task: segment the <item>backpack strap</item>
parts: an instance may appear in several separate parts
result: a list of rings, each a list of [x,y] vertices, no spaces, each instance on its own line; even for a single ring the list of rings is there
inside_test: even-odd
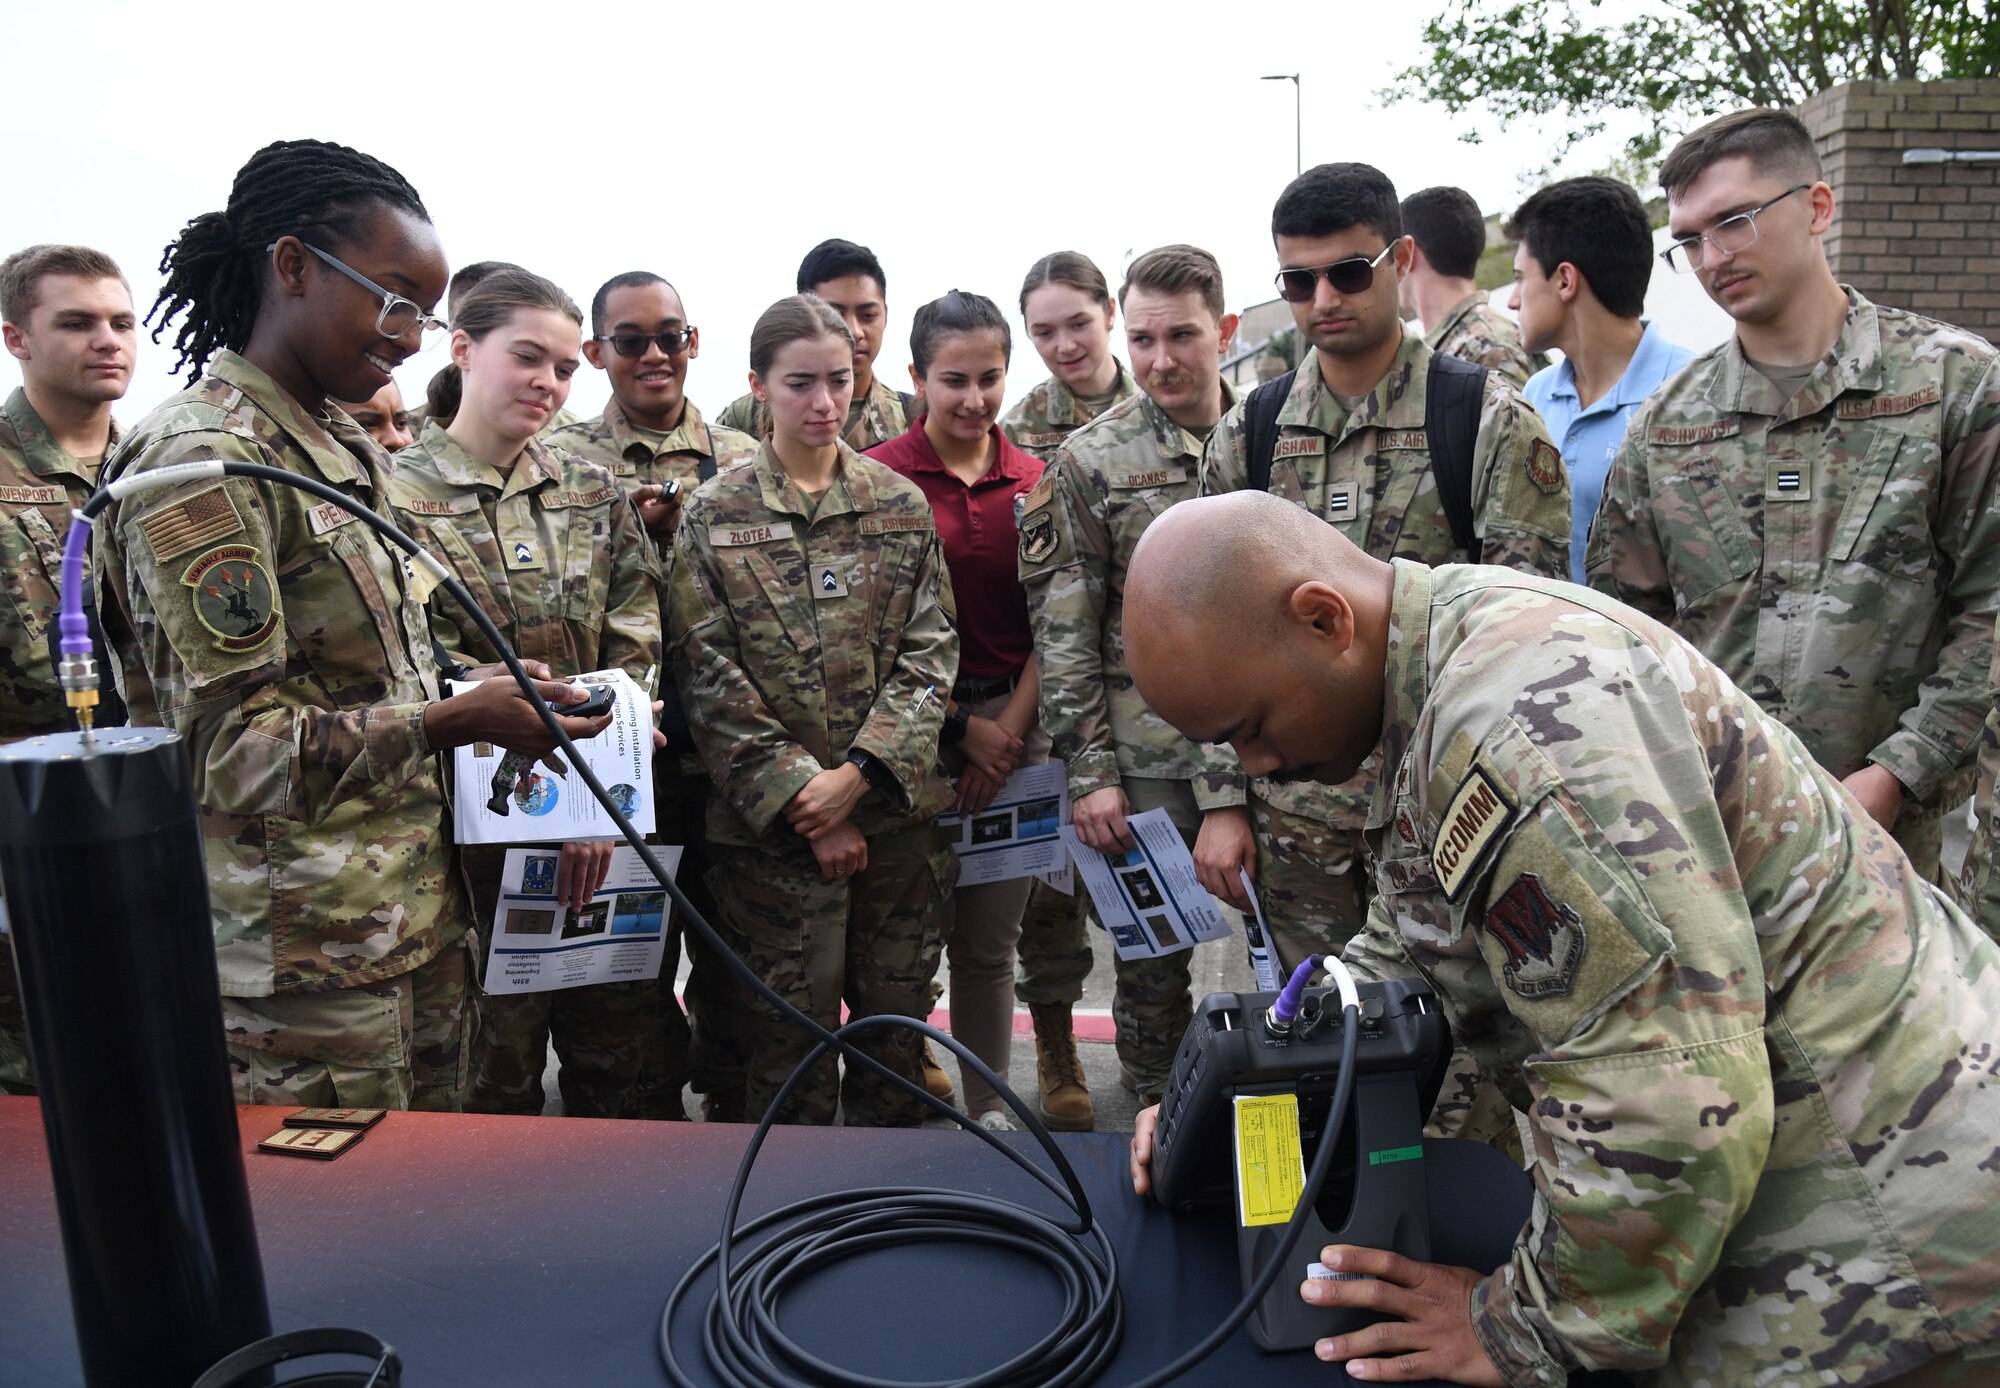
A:
[[[704,420],[704,426],[707,450],[706,455],[701,458],[698,464],[698,481],[705,482],[716,476],[717,466],[711,426]]]
[[[1258,386],[1243,398],[1243,423],[1245,434],[1248,488],[1268,492],[1278,430],[1277,417],[1294,384],[1297,373],[1296,368],[1282,376]]]
[[[1479,542],[1475,531],[1472,498],[1473,462],[1488,372],[1485,367],[1443,354],[1432,354],[1427,376],[1425,424],[1428,451],[1441,502],[1456,545],[1473,562],[1479,562]]]

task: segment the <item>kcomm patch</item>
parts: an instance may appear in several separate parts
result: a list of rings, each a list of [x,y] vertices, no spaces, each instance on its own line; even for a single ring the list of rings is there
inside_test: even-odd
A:
[[[192,562],[182,575],[182,583],[192,589],[195,618],[210,632],[216,648],[229,652],[249,651],[265,643],[277,631],[278,621],[272,580],[254,548],[242,545],[224,545],[204,552]]]

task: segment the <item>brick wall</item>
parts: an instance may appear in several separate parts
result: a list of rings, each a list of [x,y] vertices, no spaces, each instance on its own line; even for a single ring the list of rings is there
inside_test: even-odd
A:
[[[1836,201],[1836,219],[1824,241],[1834,275],[1876,301],[1955,323],[2000,343],[2000,163],[1903,165],[1902,151],[1913,148],[2000,151],[2000,78],[1946,81],[1865,81],[1834,87],[1796,109],[1815,136]]]

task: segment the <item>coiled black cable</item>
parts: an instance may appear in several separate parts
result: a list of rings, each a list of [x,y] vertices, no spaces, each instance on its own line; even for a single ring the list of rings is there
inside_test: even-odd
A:
[[[696,909],[584,760],[500,630],[450,571],[389,519],[319,479],[261,464],[207,460],[128,473],[90,497],[72,523],[87,525],[115,498],[223,474],[291,486],[343,507],[376,530],[436,578],[490,642],[578,776],[672,899],[684,923],[753,991],[818,1042],[778,1092],[753,1134],[729,1194],[720,1240],[676,1284],[663,1307],[658,1341],[663,1367],[675,1384],[695,1388],[672,1343],[673,1314],[711,1263],[719,1281],[702,1330],[710,1368],[730,1388],[882,1388],[880,1379],[861,1377],[810,1354],[784,1334],[778,1318],[784,1295],[799,1279],[871,1250],[915,1242],[956,1242],[1009,1249],[1042,1263],[1063,1287],[1064,1309],[1055,1326],[1008,1362],[963,1380],[904,1388],[1062,1388],[1089,1383],[1117,1352],[1124,1326],[1118,1264],[1072,1166],[1035,1115],[968,1048],[921,1019],[887,1014],[861,1018],[830,1032],[776,993],[732,951]],[[882,1188],[832,1193],[784,1206],[737,1228],[745,1188],[768,1133],[795,1087],[831,1049],[949,1117],[1034,1178],[1075,1218],[1072,1225],[1021,1205],[934,1188]],[[946,1047],[996,1090],[1048,1156],[1060,1180],[947,1103],[845,1042],[853,1035],[900,1026]],[[1358,1010],[1345,1008],[1341,1062],[1330,1117],[1295,1211],[1272,1258],[1230,1313],[1201,1342],[1128,1388],[1159,1388],[1199,1363],[1244,1323],[1286,1265],[1330,1165],[1351,1098]],[[739,1256],[736,1242],[766,1236]]]

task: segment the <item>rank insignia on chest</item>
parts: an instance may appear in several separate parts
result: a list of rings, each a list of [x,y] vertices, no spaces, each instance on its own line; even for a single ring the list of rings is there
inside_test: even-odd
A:
[[[1329,490],[1327,506],[1329,518],[1343,518],[1352,515],[1352,493],[1347,487]]]
[[[1587,943],[1582,921],[1575,911],[1554,901],[1535,873],[1522,873],[1504,894],[1490,902],[1484,924],[1485,931],[1506,953],[1501,972],[1508,987],[1523,998],[1540,999],[1566,996],[1571,992]]]
[[[1056,549],[1057,541],[1054,517],[1046,508],[1028,513],[1022,521],[1020,531],[1021,537],[1020,552],[1023,560],[1030,563],[1040,563],[1048,559]]]
[[[507,566],[511,569],[529,569],[541,567],[532,546],[524,541],[517,541],[512,544]]]
[[[1537,439],[1532,442],[1525,464],[1525,469],[1532,483],[1545,494],[1554,494],[1562,488],[1564,477],[1559,450],[1549,440]]]
[[[279,624],[272,582],[255,549],[241,545],[226,545],[204,552],[182,574],[182,583],[193,590],[193,607],[197,621],[210,633],[214,646],[227,652],[250,651],[265,643],[276,631]]]
[[[1798,463],[1773,461],[1767,464],[1767,480],[1766,499],[1776,501],[1811,501],[1812,493],[1810,473]]]
[[[831,566],[825,566],[819,569],[815,582],[815,594],[817,598],[828,599],[848,596],[848,588],[844,579],[837,569]]]

